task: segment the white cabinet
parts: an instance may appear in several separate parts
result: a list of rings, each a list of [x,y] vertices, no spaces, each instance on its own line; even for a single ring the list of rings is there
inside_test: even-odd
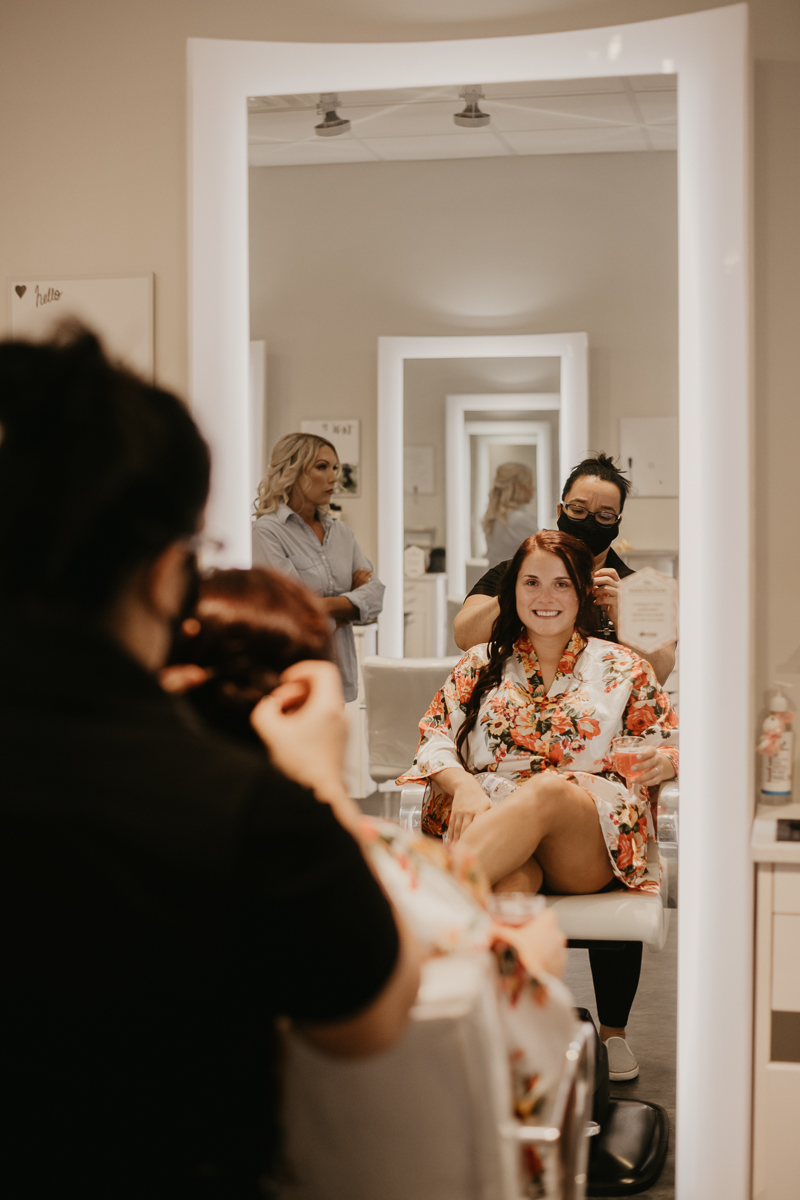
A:
[[[792,805],[780,809],[759,807],[753,834],[753,855],[757,865],[755,1026],[753,1140],[753,1200],[795,1200],[800,1192],[800,1029],[800,841],[776,841],[777,819],[798,821],[800,806]]]
[[[447,575],[443,573],[434,573],[415,578],[406,577],[404,583],[404,616],[405,622],[404,657],[444,657],[446,653],[447,613]]]

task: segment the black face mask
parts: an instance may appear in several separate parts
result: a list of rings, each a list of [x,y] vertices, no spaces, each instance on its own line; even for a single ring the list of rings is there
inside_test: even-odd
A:
[[[557,520],[557,526],[560,531],[572,535],[585,544],[593,556],[597,556],[607,549],[618,534],[618,523],[611,526],[602,525],[597,522],[592,514],[588,514],[583,520],[577,521],[572,520],[563,509]]]

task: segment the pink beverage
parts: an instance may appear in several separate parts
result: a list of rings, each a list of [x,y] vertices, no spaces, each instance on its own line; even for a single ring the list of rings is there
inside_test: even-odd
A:
[[[632,776],[640,769],[640,763],[638,759],[639,749],[624,750],[616,749],[614,753],[615,764],[619,772],[626,780],[629,787]]]

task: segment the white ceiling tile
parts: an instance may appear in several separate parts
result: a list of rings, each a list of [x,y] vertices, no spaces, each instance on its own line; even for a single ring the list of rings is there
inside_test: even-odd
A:
[[[677,92],[636,92],[635,97],[643,118],[647,124],[673,124],[677,122]]]
[[[248,158],[250,167],[267,167],[375,161],[375,156],[358,140],[341,138],[319,139],[315,142],[275,143],[250,144]]]
[[[508,155],[508,150],[488,129],[456,131],[449,135],[407,138],[364,138],[364,145],[375,151],[382,159],[395,161],[410,160],[500,156]]]
[[[600,95],[547,97],[506,101],[486,102],[486,110],[491,113],[493,124],[502,131],[573,128],[604,128],[638,123],[638,119],[626,93]]]
[[[678,77],[674,74],[659,74],[647,76],[634,76],[628,77],[628,82],[635,91],[677,91]]]
[[[528,81],[505,83],[484,84],[483,88],[487,97],[551,96],[611,93],[625,91],[625,82],[620,78],[591,78],[574,80]]]
[[[665,150],[676,151],[678,147],[678,138],[677,125],[669,126],[670,125],[658,126],[652,125],[647,127],[646,131],[654,150],[664,151]]]
[[[513,148],[517,154],[563,154],[643,151],[649,149],[643,134],[638,126],[623,127],[603,127],[595,129],[572,129],[525,131],[504,133],[504,138]]]
[[[318,137],[314,133],[314,127],[320,120],[315,111],[303,110],[301,111],[277,111],[269,113],[250,114],[248,118],[248,139],[251,143],[257,141],[292,142],[311,137]]]
[[[474,130],[460,128],[454,124],[453,115],[462,109],[465,102],[457,100],[434,103],[388,106],[382,108],[339,110],[342,114],[350,117],[354,134],[361,138],[406,137],[447,135],[456,133],[470,136]]]

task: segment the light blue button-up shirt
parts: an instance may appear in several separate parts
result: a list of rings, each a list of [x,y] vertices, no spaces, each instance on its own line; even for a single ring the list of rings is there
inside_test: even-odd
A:
[[[366,623],[375,619],[382,609],[384,586],[376,577],[372,563],[366,558],[346,522],[320,514],[325,536],[321,544],[312,529],[285,504],[275,512],[258,517],[253,526],[253,564],[281,571],[323,597],[346,596],[359,612],[357,623]],[[358,685],[357,662],[352,621],[336,626],[334,641],[336,659],[342,678],[345,701],[356,699]],[[355,571],[364,568],[373,572],[369,583],[352,590],[352,578]]]

